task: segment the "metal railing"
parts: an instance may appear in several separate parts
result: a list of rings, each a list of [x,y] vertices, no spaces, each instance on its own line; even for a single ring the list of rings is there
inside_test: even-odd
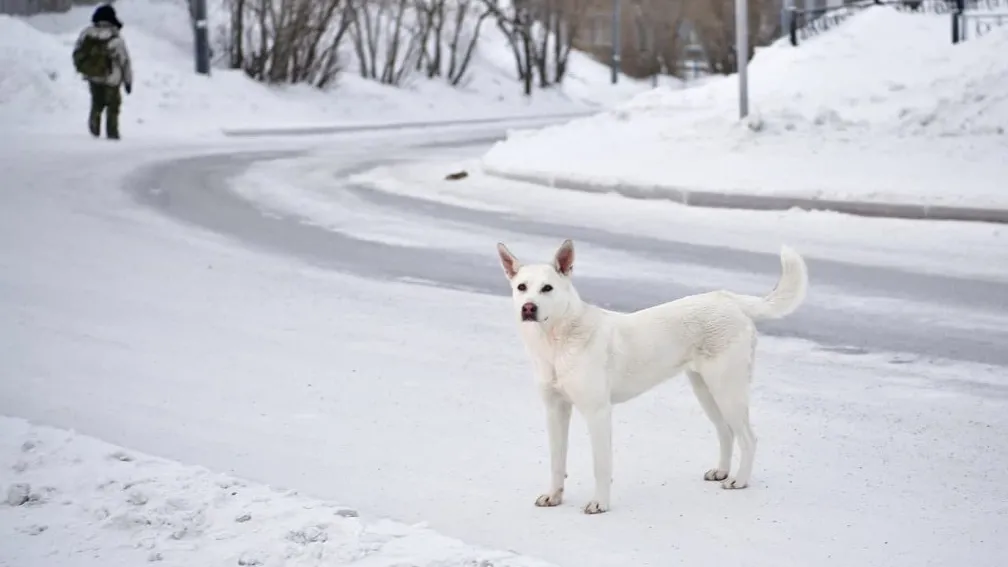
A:
[[[898,10],[910,13],[931,14],[947,14],[951,15],[952,42],[957,43],[969,37],[980,37],[995,27],[1008,24],[1008,0],[858,0],[839,6],[811,9],[787,8],[784,15],[791,45],[796,46],[801,42],[838,26],[850,17],[868,8],[881,5],[894,7]],[[1003,9],[1002,13],[993,11],[997,9]]]

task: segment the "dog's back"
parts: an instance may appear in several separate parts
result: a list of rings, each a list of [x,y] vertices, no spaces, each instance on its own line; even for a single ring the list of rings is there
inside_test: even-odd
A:
[[[778,283],[767,296],[757,297],[721,290],[693,295],[631,313],[603,312],[601,323],[611,328],[609,352],[614,402],[630,399],[687,369],[695,369],[705,361],[715,358],[728,350],[736,341],[755,342],[755,321],[786,316],[798,308],[806,296],[808,282],[807,269],[801,256],[788,247],[781,247],[782,272]]]

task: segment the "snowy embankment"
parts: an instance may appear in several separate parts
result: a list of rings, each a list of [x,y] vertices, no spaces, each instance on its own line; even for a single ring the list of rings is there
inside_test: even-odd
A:
[[[901,13],[887,7],[875,7],[855,16],[837,28],[792,48],[785,39],[758,51],[750,66],[750,118],[738,122],[736,77],[713,80],[691,90],[653,90],[607,112],[536,131],[517,132],[487,153],[481,161],[486,170],[584,181],[607,187],[624,184],[661,194],[662,188],[895,202],[1007,207],[1008,149],[1008,27],[996,28],[987,35],[955,46],[949,42],[949,16]]]
[[[541,186],[499,179],[479,171],[479,160],[427,160],[381,167],[352,176],[350,180],[380,191],[549,222],[563,218],[618,234],[628,234],[763,253],[786,243],[800,243],[803,255],[812,258],[904,269],[932,274],[1008,281],[1008,232],[998,224],[942,222],[860,217],[824,211],[789,210],[773,212],[686,207],[670,202],[648,202],[611,195],[558,190],[544,192]],[[338,207],[339,193],[333,190],[324,155],[318,158],[256,165],[243,180],[243,193],[254,199],[308,218],[321,225],[337,228],[365,225],[372,231],[382,224],[355,216]],[[444,180],[447,172],[469,170],[469,177],[463,182]],[[414,244],[434,237],[429,229],[413,237]],[[697,273],[683,274],[684,266],[678,265],[676,276],[696,281]],[[472,238],[451,241],[457,246],[472,245]]]
[[[473,547],[435,533],[421,525],[407,525],[386,520],[364,521],[355,510],[300,495],[294,490],[283,490],[128,450],[74,432],[30,425],[24,420],[0,417],[0,482],[5,500],[0,506],[0,530],[5,534],[0,556],[0,564],[24,567],[50,565],[142,565],[150,563],[184,566],[315,566],[332,565],[440,567],[448,565],[471,567],[549,567],[544,562]]]
[[[531,99],[522,96],[504,36],[487,23],[464,86],[454,89],[442,80],[425,80],[418,76],[399,89],[360,78],[351,67],[340,74],[334,87],[325,92],[305,87],[268,87],[247,78],[241,71],[214,68],[209,78],[194,73],[191,29],[184,0],[129,0],[116,3],[134,65],[135,81],[133,94],[124,98],[122,121],[124,134],[169,132],[184,133],[216,131],[223,127],[317,126],[338,123],[388,123],[582,112],[625,99],[648,88],[649,83],[625,80],[615,87],[608,84],[609,69],[579,53],[571,54],[569,75],[563,87],[535,93]],[[61,132],[82,130],[88,106],[87,88],[72,67],[71,49],[80,31],[89,21],[93,7],[83,5],[63,14],[45,14],[21,19],[0,14],[0,124],[4,130]]]

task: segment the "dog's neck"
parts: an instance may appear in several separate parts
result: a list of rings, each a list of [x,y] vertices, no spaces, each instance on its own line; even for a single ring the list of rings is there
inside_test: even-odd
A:
[[[540,330],[550,342],[556,346],[585,339],[591,334],[592,325],[588,324],[588,319],[594,315],[592,307],[575,296],[574,300],[569,303],[568,309],[559,315],[539,324]]]

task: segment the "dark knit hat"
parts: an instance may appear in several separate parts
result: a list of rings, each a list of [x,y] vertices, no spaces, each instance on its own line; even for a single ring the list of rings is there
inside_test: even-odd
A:
[[[92,24],[97,24],[100,22],[107,22],[120,29],[124,26],[119,20],[113,7],[109,4],[105,4],[98,7],[93,14],[92,19]]]

